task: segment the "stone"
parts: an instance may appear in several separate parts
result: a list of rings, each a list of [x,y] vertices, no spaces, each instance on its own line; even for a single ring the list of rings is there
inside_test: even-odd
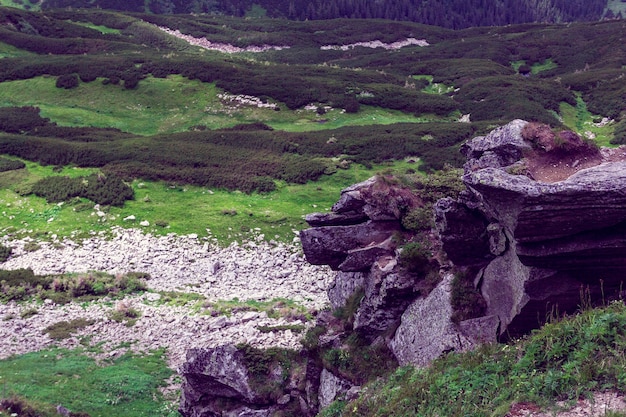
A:
[[[366,274],[363,272],[346,272],[338,271],[333,282],[328,289],[327,292],[332,309],[336,309],[345,306],[348,299],[350,297],[359,289],[363,287],[364,279]]]
[[[375,222],[369,221],[358,225],[318,227],[304,230],[299,233],[304,253],[308,262],[315,265],[328,265],[333,269],[337,270],[346,259],[351,251],[356,249],[379,244],[390,238],[394,232],[400,230],[399,222]]]
[[[446,352],[467,350],[473,348],[474,344],[457,330],[451,321],[452,309],[450,301],[452,274],[448,274],[427,297],[416,299],[402,315],[400,324],[389,344],[390,348],[401,366],[410,365],[421,367],[427,366],[430,362]]]
[[[575,311],[581,302],[581,288],[590,299],[620,298],[621,284],[626,270],[623,254],[626,247],[626,164],[624,152],[597,150],[590,147],[572,132],[561,132],[554,135],[549,128],[533,125],[535,144],[526,141],[521,134],[526,122],[514,121],[482,137],[475,138],[462,147],[467,159],[463,180],[467,188],[457,200],[443,199],[435,204],[437,230],[449,259],[458,267],[479,271],[475,281],[487,305],[485,320],[491,323],[490,328],[497,328],[501,338],[525,334],[557,311],[561,314]],[[524,174],[519,168],[529,169]]]
[[[320,376],[319,397],[319,405],[321,410],[337,399],[342,398],[353,385],[348,381],[336,376],[326,369],[323,369]]]

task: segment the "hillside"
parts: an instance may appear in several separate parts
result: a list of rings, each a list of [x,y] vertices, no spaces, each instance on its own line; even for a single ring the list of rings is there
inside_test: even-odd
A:
[[[343,189],[378,174],[383,183],[414,187],[415,194],[397,193],[402,204],[386,206],[377,219],[395,218],[395,230],[379,229],[386,243],[356,252],[347,246],[332,254],[332,266],[344,265],[349,278],[366,261],[404,249],[410,278],[440,266],[411,234],[432,237],[431,207],[438,198],[459,193],[459,169],[465,162],[459,151],[469,140],[522,117],[547,132],[571,129],[562,139],[576,139],[582,147],[626,144],[625,83],[626,45],[622,40],[626,22],[582,15],[581,2],[517,2],[519,16],[532,15],[530,5],[542,5],[547,21],[591,20],[586,22],[477,27],[456,30],[393,19],[279,19],[280,1],[232,14],[259,13],[259,18],[206,14],[158,14],[146,7],[126,12],[97,9],[47,9],[42,2],[44,12],[0,7],[0,250],[0,377],[18,406],[24,398],[43,415],[55,415],[54,403],[94,416],[175,416],[182,380],[172,375],[190,346],[201,348],[242,344],[258,375],[275,377],[280,383],[260,395],[262,401],[286,401],[279,389],[300,390],[303,384],[283,385],[290,371],[299,376],[305,356],[279,350],[299,348],[302,337],[317,354],[311,364],[360,385],[391,373],[390,381],[375,383],[357,403],[337,402],[326,412],[330,415],[366,415],[379,403],[383,414],[413,415],[439,409],[462,415],[494,414],[457,400],[463,391],[504,415],[511,404],[542,405],[596,390],[624,390],[621,357],[623,306],[617,303],[565,326],[561,331],[586,335],[568,345],[556,345],[557,323],[525,344],[493,346],[473,355],[445,357],[433,369],[450,368],[453,375],[438,376],[407,368],[395,369],[395,359],[373,363],[372,358],[392,358],[382,345],[370,345],[350,331],[361,296],[333,312],[327,309],[330,270],[305,263],[301,236],[306,214],[319,210],[318,222],[336,222],[331,209]],[[375,331],[382,341],[396,331],[397,317],[413,298],[431,291],[441,277],[436,273],[386,295],[379,292],[394,314],[362,320],[356,324]],[[584,227],[603,212],[602,198],[586,197],[598,206],[578,218]],[[371,216],[348,209],[339,227],[354,226]],[[336,334],[321,345],[316,320],[321,317]],[[418,410],[416,398],[430,390],[442,393]],[[494,380],[490,357],[496,356],[507,376]],[[184,3],[141,2],[171,13]],[[524,257],[545,264],[553,258],[538,255],[527,245]],[[483,228],[476,227],[474,251],[485,249]],[[282,373],[270,368],[272,359],[295,365]],[[511,173],[541,177],[530,167],[514,166]],[[576,309],[579,294],[569,286],[568,308]],[[475,300],[470,277],[468,286],[457,289],[469,300]],[[525,371],[533,366],[546,373],[535,381]],[[608,260],[622,266],[620,252],[608,250]],[[501,10],[477,1],[473,12]],[[507,388],[491,403],[487,399],[501,383]],[[307,413],[315,413],[319,402],[313,393]],[[367,198],[390,203],[377,189]],[[420,393],[408,390],[418,379],[425,382]],[[458,28],[465,15],[458,14],[447,25]],[[542,361],[531,355],[544,349],[550,357]],[[301,407],[289,391],[287,407]],[[365,9],[378,3],[344,2]],[[538,315],[524,310],[525,325]],[[582,361],[591,350],[601,352],[590,361]],[[602,8],[587,2],[589,14]],[[533,229],[547,230],[539,218]],[[574,357],[562,353],[574,345]],[[521,325],[515,336],[530,329]],[[566,363],[566,373],[554,370]],[[441,392],[442,384],[456,392]],[[478,218],[481,227],[490,221]]]

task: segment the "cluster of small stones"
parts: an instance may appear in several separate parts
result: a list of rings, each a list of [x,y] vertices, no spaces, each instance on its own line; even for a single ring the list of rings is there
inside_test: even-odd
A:
[[[274,46],[270,45],[250,46],[243,48],[227,44],[212,42],[205,38],[196,38],[192,36],[183,34],[178,30],[174,30],[164,27],[156,26],[161,30],[169,34],[185,41],[192,45],[201,47],[205,49],[218,51],[225,53],[233,53],[252,52],[256,53],[263,52],[270,50],[277,50],[288,49],[290,46]]]
[[[274,346],[295,349],[299,348],[302,334],[287,329],[262,333],[259,327],[294,326],[306,325],[300,320],[291,320],[284,318],[270,319],[265,312],[248,311],[216,316],[197,313],[187,306],[182,307],[159,304],[159,294],[146,293],[141,296],[128,297],[123,300],[114,302],[105,299],[84,304],[72,303],[65,305],[57,305],[53,303],[16,303],[0,304],[0,360],[13,355],[42,350],[53,345],[72,349],[82,345],[100,346],[99,353],[93,353],[99,359],[115,358],[129,351],[140,354],[163,348],[167,349],[168,365],[175,370],[184,362],[187,349],[198,347],[212,347],[232,343],[245,343],[261,348]],[[71,321],[80,318],[95,321],[92,325],[78,330],[69,338],[58,341],[53,340],[44,331],[47,327],[62,321]],[[133,326],[111,320],[109,315],[121,305],[141,312],[141,316]],[[37,310],[36,314],[26,318],[20,317],[27,310]]]
[[[256,107],[261,108],[267,108],[274,109],[278,106],[274,103],[268,103],[264,102],[259,98],[254,96],[246,95],[233,95],[225,93],[220,93],[222,94],[218,94],[218,98],[224,102],[233,103],[240,105]]]
[[[48,302],[41,305],[8,303],[0,306],[0,320],[5,319],[0,327],[0,358],[41,349],[54,343],[42,330],[51,324],[81,318],[94,319],[98,321],[63,344],[76,345],[81,335],[90,335],[90,343],[106,342],[105,353],[116,355],[124,351],[113,347],[130,342],[133,350],[144,351],[164,346],[168,349],[171,365],[175,368],[184,360],[184,351],[193,346],[215,346],[230,343],[247,343],[260,347],[279,346],[296,348],[301,336],[288,331],[261,333],[256,327],[304,324],[297,319],[269,319],[264,312],[239,312],[228,317],[199,314],[190,307],[169,307],[158,303],[159,291],[172,291],[202,294],[208,302],[232,299],[269,301],[278,298],[292,300],[309,309],[321,309],[329,302],[325,290],[332,276],[328,268],[308,265],[298,247],[275,242],[251,241],[222,248],[194,235],[180,236],[176,235],[156,236],[134,229],[113,228],[107,237],[98,235],[80,242],[62,238],[54,242],[37,242],[40,248],[30,252],[23,249],[32,239],[12,240],[6,236],[0,239],[0,243],[13,248],[13,255],[0,267],[8,270],[30,268],[39,275],[97,271],[119,274],[133,271],[149,273],[151,277],[146,283],[150,292],[141,297],[132,297],[123,302],[142,312],[142,316],[135,326],[127,327],[107,319],[107,312],[116,308],[115,303],[102,300],[82,306],[73,303],[63,306]],[[20,318],[21,314],[31,308],[37,309],[37,314],[27,319]]]
[[[343,45],[327,45],[319,47],[322,50],[338,50],[345,51],[356,48],[355,47],[380,48],[391,50],[399,49],[407,46],[416,45],[422,47],[429,46],[429,44],[426,40],[422,39],[410,38],[406,38],[408,39],[389,43],[384,43],[379,40],[364,42],[359,42],[351,44]]]

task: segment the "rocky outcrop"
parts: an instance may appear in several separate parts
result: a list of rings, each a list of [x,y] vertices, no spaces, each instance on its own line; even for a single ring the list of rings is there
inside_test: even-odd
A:
[[[312,405],[305,389],[305,380],[308,372],[306,358],[299,356],[296,352],[274,350],[269,352],[265,352],[244,346],[225,345],[212,348],[201,348],[188,350],[187,360],[179,371],[183,379],[181,399],[179,411],[184,417],[238,417],[243,416],[268,417],[274,414],[308,416],[314,415],[317,408],[317,397]],[[317,369],[314,374],[320,374]]]
[[[620,152],[599,152],[569,132],[553,134],[548,130],[517,119],[483,137],[475,138],[464,146],[463,151],[468,158],[463,179],[467,189],[458,200],[444,199],[435,206],[437,223],[443,246],[451,260],[458,266],[472,266],[480,269],[474,279],[487,304],[486,315],[498,317],[500,335],[520,335],[539,325],[538,318],[574,310],[582,303],[605,301],[609,296],[617,298],[626,270],[626,233],[626,161],[614,156]],[[583,292],[587,299],[580,300]]]
[[[418,196],[382,177],[374,177],[343,190],[331,213],[310,215],[305,218],[312,227],[300,233],[304,253],[309,263],[321,265],[326,264],[339,271],[329,291],[329,297],[334,308],[342,307],[350,296],[359,290],[363,292],[363,297],[354,315],[353,329],[371,341],[398,322],[406,307],[421,293],[417,282],[425,277],[419,277],[400,267],[397,260],[397,236],[403,231],[400,221],[403,213],[422,204]]]
[[[402,249],[397,247],[399,241],[413,235],[401,227],[402,214],[424,205],[419,195],[384,178],[376,177],[343,190],[331,213],[307,215],[307,220],[313,228],[300,232],[306,259],[315,264],[329,264],[334,269],[339,270],[328,292],[332,308],[343,308],[355,294],[361,297],[349,327],[370,342],[379,343],[381,336],[401,364],[425,365],[445,351],[466,349],[481,341],[495,339],[496,327],[491,323],[454,323],[452,319],[453,309],[450,303],[452,275],[448,273],[442,282],[437,284],[437,270],[440,265],[433,259],[429,268],[415,272],[399,263],[399,255]],[[484,262],[483,252],[489,248],[490,239],[479,234],[487,225],[484,219],[468,211],[460,216],[453,210],[454,220],[451,224],[460,237],[475,250],[464,255],[462,259],[480,258],[475,262]],[[460,239],[450,239],[450,244],[458,245]],[[498,246],[497,233],[494,233],[494,245]]]
[[[294,374],[277,365],[268,372],[266,386],[281,387],[268,397],[260,387],[252,388],[250,369],[241,368],[243,362],[232,349],[194,352],[183,369],[185,395],[181,410],[186,417],[245,415],[264,416],[289,409],[295,415],[312,415],[332,401],[358,395],[360,380],[349,372],[354,357],[349,340],[370,343],[369,348],[386,348],[391,362],[424,366],[447,351],[469,349],[499,337],[517,336],[539,326],[543,318],[575,309],[581,304],[619,296],[626,267],[626,151],[598,151],[570,132],[554,134],[550,129],[516,120],[462,146],[467,159],[463,179],[466,188],[457,199],[445,198],[435,203],[434,214],[438,240],[426,231],[421,237],[447,254],[436,253],[417,268],[408,267],[398,243],[415,237],[401,226],[401,218],[413,209],[424,207],[420,196],[386,178],[379,176],[345,189],[330,213],[318,213],[306,216],[311,228],[299,233],[307,261],[317,265],[330,265],[337,273],[327,292],[334,312],[326,311],[318,314],[316,339],[306,335],[308,349],[299,354],[309,359],[290,369],[301,369]]]

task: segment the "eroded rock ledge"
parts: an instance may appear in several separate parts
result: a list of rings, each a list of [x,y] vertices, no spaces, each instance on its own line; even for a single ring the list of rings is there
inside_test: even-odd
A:
[[[458,200],[445,199],[438,202],[435,208],[438,227],[445,251],[456,266],[475,268],[479,271],[473,278],[487,304],[487,314],[497,317],[499,324],[499,336],[517,336],[537,327],[547,316],[575,311],[581,304],[605,302],[610,298],[619,297],[626,270],[626,162],[623,149],[597,150],[582,141],[570,131],[556,134],[538,133],[537,126],[521,120],[516,120],[483,137],[475,138],[463,147],[467,160],[463,180],[467,189]],[[467,250],[468,242],[473,249]]]

